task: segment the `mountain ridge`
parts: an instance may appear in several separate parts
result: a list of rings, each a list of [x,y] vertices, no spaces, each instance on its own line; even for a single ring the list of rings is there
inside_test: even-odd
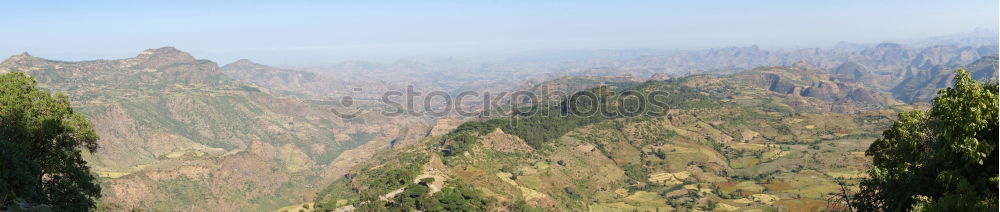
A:
[[[328,109],[337,105],[270,93],[268,89],[234,79],[224,74],[214,62],[197,59],[187,53],[171,47],[145,50],[133,58],[71,62],[54,61],[25,55],[16,55],[0,64],[0,71],[20,71],[37,78],[42,89],[68,94],[75,108],[89,118],[100,136],[98,152],[84,156],[102,182],[104,207],[113,210],[214,210],[218,211],[267,210],[302,201],[314,186],[322,184],[329,174],[339,172],[335,165],[344,161],[341,153],[371,143],[374,147],[351,154],[360,156],[384,147],[394,139],[414,139],[396,132],[405,131],[422,132],[420,121],[409,117],[383,117],[369,111],[360,117],[365,121],[346,121],[329,114]]]

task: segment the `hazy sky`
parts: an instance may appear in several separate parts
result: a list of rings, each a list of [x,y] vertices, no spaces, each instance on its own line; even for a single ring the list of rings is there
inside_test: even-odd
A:
[[[486,56],[515,52],[556,49],[649,48],[676,49],[699,49],[712,47],[758,45],[764,48],[779,48],[834,45],[837,41],[868,42],[908,39],[968,32],[978,27],[998,28],[998,0],[816,1],[791,0],[783,1],[720,1],[710,0],[680,1],[413,1],[247,1],[241,2],[219,1],[43,1],[5,1],[0,3],[0,58],[26,51],[36,56],[63,60],[110,59],[130,57],[147,48],[173,46],[199,57],[226,63],[241,57],[269,64],[294,64],[327,63],[348,59],[389,59],[419,56]]]

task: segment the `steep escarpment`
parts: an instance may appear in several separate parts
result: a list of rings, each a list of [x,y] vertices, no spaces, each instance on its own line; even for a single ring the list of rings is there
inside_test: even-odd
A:
[[[934,66],[926,69],[909,69],[899,74],[899,78],[903,80],[890,90],[896,98],[907,102],[922,101],[928,101],[936,94],[938,89],[949,87],[952,83],[955,73],[952,67],[944,66]],[[997,82],[998,61],[996,56],[986,56],[966,65],[958,66],[969,70],[974,79],[985,82]]]
[[[869,87],[850,76],[858,74],[863,76],[866,72],[857,69],[862,67],[842,67],[835,70],[831,73],[823,70],[800,67],[764,67],[724,77],[733,83],[742,84],[779,93],[800,97],[815,98],[835,104],[850,106],[838,112],[845,112],[882,107],[899,104],[891,95]],[[848,79],[844,79],[846,74]]]

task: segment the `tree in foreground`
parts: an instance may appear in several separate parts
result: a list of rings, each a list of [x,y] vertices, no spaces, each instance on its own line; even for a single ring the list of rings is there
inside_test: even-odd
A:
[[[883,132],[883,137],[875,141],[865,153],[873,158],[873,167],[869,171],[869,178],[860,181],[860,191],[854,195],[852,206],[860,211],[997,211],[998,177],[998,99],[1000,92],[995,81],[988,84],[973,80],[966,70],[957,70],[953,86],[939,91],[933,102],[931,111],[914,111],[901,113],[890,129]]]
[[[31,77],[19,72],[0,74],[0,208],[45,206],[58,211],[86,211],[94,208],[96,199],[100,197],[100,189],[81,155],[81,148],[91,152],[96,150],[98,137],[87,120],[81,114],[74,112],[67,97],[60,93],[53,95],[36,88],[36,81]]]

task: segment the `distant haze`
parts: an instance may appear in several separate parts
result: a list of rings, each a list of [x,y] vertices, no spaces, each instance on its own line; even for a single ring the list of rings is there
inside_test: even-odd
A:
[[[521,52],[564,50],[646,48],[669,49],[701,49],[714,47],[758,45],[762,48],[783,48],[831,46],[840,41],[859,43],[909,40],[968,32],[978,28],[996,30],[999,17],[997,0],[926,1],[920,0],[896,1],[520,1],[430,1],[421,3],[397,1],[281,1],[267,2],[175,1],[10,1],[0,6],[0,58],[26,51],[36,56],[64,60],[114,59],[134,56],[144,49],[165,46],[173,46],[199,57],[226,63],[245,57],[266,64],[319,64],[347,60],[390,60],[409,57],[432,57],[489,58]]]

